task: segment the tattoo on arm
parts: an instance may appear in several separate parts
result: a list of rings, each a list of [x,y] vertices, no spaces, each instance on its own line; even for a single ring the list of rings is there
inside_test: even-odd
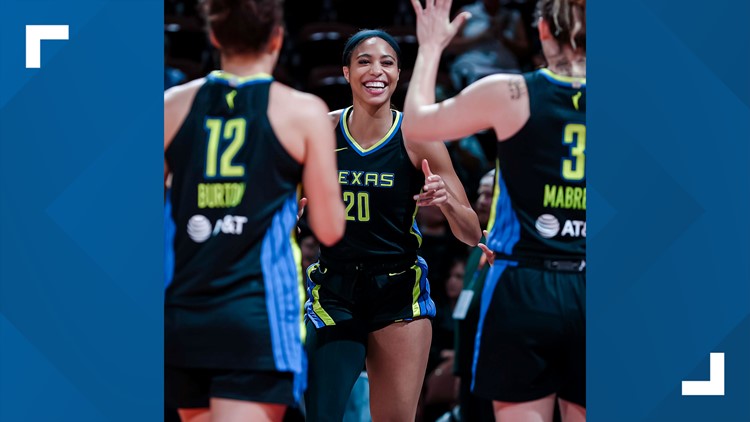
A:
[[[522,86],[521,79],[513,79],[508,82],[508,87],[510,91],[511,99],[514,100],[518,100],[526,93]]]

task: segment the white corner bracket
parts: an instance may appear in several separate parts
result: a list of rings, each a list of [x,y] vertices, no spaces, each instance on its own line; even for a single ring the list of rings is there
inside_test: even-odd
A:
[[[710,353],[710,376],[708,381],[682,381],[682,396],[725,396],[725,358],[724,353]]]
[[[69,25],[26,25],[26,68],[41,68],[41,40],[69,40]]]

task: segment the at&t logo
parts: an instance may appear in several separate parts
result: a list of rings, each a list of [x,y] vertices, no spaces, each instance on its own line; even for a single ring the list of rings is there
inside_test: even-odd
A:
[[[586,237],[586,222],[578,220],[566,220],[562,226],[562,231],[559,220],[554,216],[550,214],[544,214],[539,216],[535,224],[535,228],[540,235],[545,238],[552,238],[558,235],[565,237]]]
[[[206,241],[211,237],[221,233],[233,235],[242,235],[244,225],[249,220],[244,216],[236,216],[228,215],[220,219],[213,225],[208,218],[202,215],[194,215],[189,220],[187,226],[187,233],[190,238],[197,243],[201,243]]]

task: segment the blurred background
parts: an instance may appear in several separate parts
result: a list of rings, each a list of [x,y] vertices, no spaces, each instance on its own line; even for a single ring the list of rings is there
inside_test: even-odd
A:
[[[279,81],[301,90],[316,93],[326,101],[332,110],[350,105],[350,91],[341,74],[341,53],[346,40],[359,29],[384,29],[396,38],[402,49],[402,69],[400,87],[393,99],[394,108],[401,109],[417,50],[413,11],[409,0],[383,0],[367,4],[350,0],[286,0],[285,5],[286,38],[275,76]],[[447,96],[479,77],[496,72],[516,72],[530,70],[541,64],[538,41],[533,25],[535,0],[457,0],[453,2],[454,14],[462,9],[471,11],[473,17],[446,51],[439,81]],[[202,76],[219,66],[218,56],[207,40],[197,0],[165,0],[165,59],[167,70],[165,77],[165,88]]]

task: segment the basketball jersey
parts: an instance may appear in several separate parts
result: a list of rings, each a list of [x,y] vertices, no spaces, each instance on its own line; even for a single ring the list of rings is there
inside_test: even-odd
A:
[[[346,213],[346,232],[341,241],[331,247],[321,246],[321,255],[324,260],[341,261],[364,261],[381,258],[396,258],[407,255],[415,255],[421,243],[421,235],[415,221],[417,206],[413,196],[419,194],[424,183],[424,176],[412,163],[405,148],[401,131],[402,113],[393,110],[393,124],[383,138],[369,148],[363,149],[350,134],[347,123],[347,118],[354,108],[348,107],[342,114],[336,130],[337,141],[338,179],[341,186]]]
[[[212,72],[199,89],[189,114],[166,152],[166,160],[173,176],[171,188],[167,195],[167,253],[168,266],[166,304],[185,308],[217,305],[247,294],[248,280],[265,279],[266,287],[296,285],[300,276],[298,252],[294,238],[297,218],[297,193],[303,167],[288,154],[275,135],[267,116],[271,76],[267,75],[239,78],[220,72]]]
[[[546,69],[524,74],[528,92],[531,116],[522,129],[508,140],[498,143],[496,178],[490,221],[488,245],[495,252],[518,258],[566,258],[585,259],[586,243],[586,189],[585,172],[586,124],[586,100],[585,79],[559,76]]]

